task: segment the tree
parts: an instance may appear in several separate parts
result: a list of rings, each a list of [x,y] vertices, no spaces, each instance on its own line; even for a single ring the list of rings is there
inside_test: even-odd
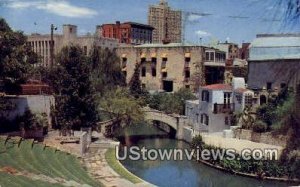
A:
[[[17,84],[24,83],[29,76],[32,70],[32,64],[37,63],[38,59],[37,56],[26,43],[27,39],[22,32],[16,31],[12,31],[12,30],[3,18],[0,18],[0,80],[6,82],[13,84]],[[10,88],[5,88],[8,89]]]
[[[134,96],[135,98],[139,98],[144,92],[141,85],[140,76],[140,64],[138,63],[136,63],[135,67],[134,72],[130,81],[129,86],[130,94]]]
[[[143,121],[144,115],[144,114],[141,107],[139,103],[133,96],[129,94],[128,90],[124,88],[117,88],[116,90],[112,90],[106,93],[106,94],[101,100],[101,101],[99,105],[100,110],[104,110],[107,111],[113,115],[111,118],[115,119],[115,124],[117,125],[124,124],[128,125]]]
[[[94,92],[90,78],[91,67],[88,62],[88,58],[84,54],[80,47],[76,46],[67,46],[69,47],[64,47],[58,55],[56,61],[60,64],[48,73],[49,84],[53,87],[55,94],[55,109],[54,114],[58,123],[57,126],[62,129],[78,129],[81,127],[92,127],[96,122],[97,118],[97,113],[95,105],[95,99]]]
[[[121,71],[120,60],[115,51],[112,51],[108,49],[104,49],[94,46],[90,55],[91,67],[91,73],[90,78],[91,76],[92,85],[94,88],[96,92],[100,93],[100,95],[104,95],[105,90],[112,90],[116,88],[118,86],[125,86],[125,77]]]

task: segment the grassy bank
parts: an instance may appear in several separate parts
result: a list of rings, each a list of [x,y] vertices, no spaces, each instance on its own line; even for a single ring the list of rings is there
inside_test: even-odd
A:
[[[97,187],[102,185],[100,184],[90,177],[86,171],[82,166],[79,160],[73,155],[68,154],[64,152],[58,151],[52,148],[46,147],[46,148],[41,144],[32,144],[32,141],[28,140],[22,141],[18,147],[18,143],[12,140],[8,140],[5,145],[5,140],[0,138],[0,168],[5,167],[10,167],[20,171],[27,171],[31,173],[38,174],[43,174],[53,178],[58,177],[63,178],[67,180],[73,180],[79,183],[84,184],[88,184]],[[10,175],[0,172],[0,186],[7,186],[6,184],[11,182],[12,184],[16,184],[16,186],[28,186],[35,183],[31,179],[18,176]],[[32,186],[41,186],[39,185],[31,185]],[[47,186],[47,183],[44,185]]]
[[[111,148],[110,149],[109,148],[105,154],[105,158],[111,168],[121,176],[126,179],[132,182],[133,183],[138,183],[143,182],[143,181],[131,173],[127,171],[124,167],[115,157],[115,149]]]

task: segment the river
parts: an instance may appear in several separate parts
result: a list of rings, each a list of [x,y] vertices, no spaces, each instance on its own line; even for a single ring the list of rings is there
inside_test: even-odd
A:
[[[144,180],[156,185],[164,187],[196,187],[200,186],[207,187],[251,187],[255,186],[268,187],[281,187],[288,186],[288,184],[280,182],[258,180],[251,178],[239,176],[224,172],[207,166],[198,162],[185,159],[181,161],[177,160],[156,160],[152,161],[148,160],[146,161],[142,160],[134,161],[128,158],[120,162],[130,171]],[[160,130],[150,125],[143,124],[140,126],[133,126],[123,129],[120,138],[122,140],[123,146],[134,146],[150,148],[162,149],[183,148],[188,148],[189,146],[187,143],[173,139],[167,138],[161,138],[161,134],[163,134]],[[158,133],[160,138],[153,137],[154,133]],[[143,137],[141,134],[147,134]],[[122,157],[122,152],[120,154]]]

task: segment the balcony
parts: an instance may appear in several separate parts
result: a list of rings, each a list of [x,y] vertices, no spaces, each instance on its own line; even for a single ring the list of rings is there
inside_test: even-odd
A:
[[[234,107],[235,107],[234,103],[223,104],[219,104],[215,103],[214,106],[213,113],[215,114],[226,113],[230,113],[234,112]]]

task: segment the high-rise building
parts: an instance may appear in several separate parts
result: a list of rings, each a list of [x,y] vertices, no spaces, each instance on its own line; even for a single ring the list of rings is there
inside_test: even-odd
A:
[[[154,27],[152,39],[153,44],[154,43],[180,43],[182,39],[182,12],[178,10],[174,10],[169,7],[167,2],[164,0],[160,0],[159,4],[157,5],[150,5],[148,15],[148,24]]]

